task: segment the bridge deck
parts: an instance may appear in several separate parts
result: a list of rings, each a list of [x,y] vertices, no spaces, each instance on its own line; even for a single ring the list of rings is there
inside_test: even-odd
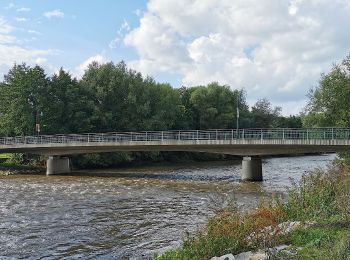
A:
[[[13,153],[28,153],[50,155],[62,155],[105,152],[126,151],[184,151],[218,153],[231,154],[245,156],[283,154],[313,153],[320,152],[350,152],[350,128],[318,128],[316,129],[242,129],[238,131],[234,130],[216,130],[172,131],[142,132],[104,133],[95,133],[76,135],[53,135],[6,137],[0,138],[0,152]]]

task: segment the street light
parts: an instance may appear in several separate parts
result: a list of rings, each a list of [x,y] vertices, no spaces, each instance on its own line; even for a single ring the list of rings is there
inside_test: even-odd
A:
[[[37,112],[36,128],[36,129],[37,134],[38,138],[41,131],[41,129],[40,120],[41,122],[40,117],[44,116],[43,115],[43,112]]]
[[[236,114],[236,127],[237,135],[237,139],[239,139],[239,99],[240,101],[239,97],[239,93],[237,93],[237,99]]]

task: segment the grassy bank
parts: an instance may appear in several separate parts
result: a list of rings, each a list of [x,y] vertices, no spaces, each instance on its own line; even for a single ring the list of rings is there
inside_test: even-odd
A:
[[[238,210],[234,203],[211,218],[205,228],[192,237],[185,239],[182,247],[176,250],[169,251],[157,259],[209,259],[214,256],[221,256],[229,253],[236,254],[246,251],[271,248],[283,244],[290,245],[288,254],[284,251],[268,254],[273,259],[350,259],[350,168],[343,165],[337,165],[326,171],[316,170],[303,176],[301,183],[294,183],[288,194],[288,199],[283,204],[278,198],[274,198],[268,203],[263,203],[255,210],[244,214]],[[286,230],[283,225],[289,225],[297,222],[296,228]]]

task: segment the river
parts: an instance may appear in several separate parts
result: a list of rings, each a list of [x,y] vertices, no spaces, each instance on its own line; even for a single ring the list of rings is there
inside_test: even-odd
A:
[[[57,258],[74,259],[79,258],[146,259],[172,248],[179,246],[186,233],[192,234],[203,226],[216,209],[229,197],[234,196],[242,210],[255,207],[260,198],[276,194],[283,195],[291,184],[290,178],[298,181],[304,173],[315,168],[325,168],[336,156],[332,154],[325,155],[273,158],[263,159],[264,183],[250,183],[240,182],[240,166],[239,162],[203,163],[189,166],[155,167],[115,170],[97,170],[82,172],[69,176],[20,175],[14,176],[0,176],[0,258],[29,259],[53,259]]]

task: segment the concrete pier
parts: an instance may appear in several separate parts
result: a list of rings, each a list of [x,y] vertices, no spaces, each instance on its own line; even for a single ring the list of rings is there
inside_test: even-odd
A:
[[[262,161],[261,157],[243,157],[242,164],[242,168],[241,179],[244,181],[263,181],[262,168]]]
[[[46,175],[52,175],[65,173],[69,173],[71,169],[70,168],[70,160],[68,157],[50,156],[48,160],[47,161],[47,170]]]

